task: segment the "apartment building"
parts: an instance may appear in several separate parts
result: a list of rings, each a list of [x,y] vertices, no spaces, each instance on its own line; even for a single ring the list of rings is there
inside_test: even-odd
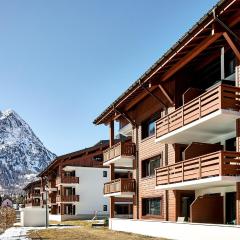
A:
[[[41,181],[39,180],[32,182],[25,186],[23,189],[24,190],[26,194],[25,195],[25,207],[40,207],[41,199],[41,191],[40,193],[41,185]]]
[[[91,219],[96,214],[99,216],[107,216],[109,213],[109,207],[107,199],[103,197],[102,190],[105,182],[109,181],[109,168],[103,166],[103,151],[108,148],[109,142],[104,140],[91,147],[75,152],[66,154],[58,157],[45,169],[38,175],[41,179],[41,185],[42,201],[46,201],[46,191],[47,193],[47,201],[50,211],[50,220],[55,220],[60,221],[68,219]]]
[[[238,97],[240,93],[240,1],[226,0],[220,2],[202,18],[168,51],[118,98],[93,121],[97,125],[104,124],[110,127],[110,146],[104,153],[104,165],[110,167],[110,175],[111,181],[104,185],[104,194],[110,199],[110,216],[114,220],[116,211],[116,198],[131,198],[133,205],[133,219],[178,222],[221,224],[240,224],[240,154],[239,150],[240,122],[240,101]],[[137,224],[137,221],[124,220],[117,226],[117,221],[112,221],[110,227],[116,230],[127,230],[131,224]],[[114,173],[118,167],[128,169],[131,174],[120,176]],[[150,234],[150,225],[143,230],[144,224],[132,231],[140,233],[144,232]],[[120,134],[121,142],[114,144],[114,134]],[[174,238],[174,230],[164,237]],[[116,129],[116,121],[121,128]],[[162,229],[156,226],[155,232]],[[165,224],[163,229],[169,226]]]

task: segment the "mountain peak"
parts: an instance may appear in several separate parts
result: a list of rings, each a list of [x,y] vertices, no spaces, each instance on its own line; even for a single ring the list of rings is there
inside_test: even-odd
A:
[[[22,185],[26,184],[27,181],[29,181],[29,177],[37,174],[50,163],[50,161],[57,156],[51,152],[47,149],[45,147],[38,137],[34,133],[28,124],[12,109],[7,109],[9,110],[0,111],[0,180],[1,178],[0,186],[0,190],[5,189],[8,193],[11,188],[11,192],[21,189]]]

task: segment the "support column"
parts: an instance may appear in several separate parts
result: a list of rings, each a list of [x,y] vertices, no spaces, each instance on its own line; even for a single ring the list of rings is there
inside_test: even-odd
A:
[[[237,60],[237,65],[235,71],[236,71],[235,78],[235,85],[238,87],[240,87],[240,62],[238,61]]]
[[[110,218],[114,218],[115,216],[115,197],[111,196],[113,197],[110,197],[110,205],[109,203],[110,207]],[[115,179],[114,164],[110,164],[110,179],[111,181]]]
[[[110,138],[109,145],[111,148],[114,144],[114,137],[115,139],[114,134],[114,121],[111,121],[110,124]]]
[[[115,179],[115,167],[113,162],[111,165],[110,163],[110,179],[111,181]]]
[[[240,225],[240,182],[239,182],[237,183],[236,184],[236,224]],[[240,119],[237,119],[236,122],[236,151],[239,152],[240,152]],[[238,74],[236,71],[236,76],[237,78],[237,74],[239,78],[238,85],[240,82],[240,69],[238,66]],[[237,80],[236,83],[237,85]],[[236,69],[237,71],[237,68]]]
[[[236,152],[240,152],[240,118],[236,120]]]
[[[237,182],[236,185],[236,224],[239,225],[240,225],[240,182]]]
[[[64,204],[62,202],[60,205],[60,211],[61,215],[64,215]]]

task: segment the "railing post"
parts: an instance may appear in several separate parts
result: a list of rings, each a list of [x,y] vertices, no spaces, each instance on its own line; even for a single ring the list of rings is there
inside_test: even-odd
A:
[[[219,109],[222,109],[223,107],[223,89],[222,85],[220,85],[218,90],[219,92],[218,91],[219,100],[220,104]]]
[[[182,182],[184,182],[184,162],[182,162]]]
[[[199,120],[201,117],[201,97],[199,97],[199,103],[198,101],[199,107]]]
[[[169,132],[169,128],[170,124],[169,119],[169,115],[167,115],[167,119],[168,129],[168,134]]]
[[[168,179],[168,185],[169,183],[169,167],[167,167]]]
[[[182,108],[182,126],[184,126],[184,105]]]
[[[202,176],[201,172],[202,174],[201,163],[201,157],[199,157],[199,179],[201,179],[201,174]]]
[[[222,150],[219,154],[219,175],[222,176],[223,174],[223,154]]]

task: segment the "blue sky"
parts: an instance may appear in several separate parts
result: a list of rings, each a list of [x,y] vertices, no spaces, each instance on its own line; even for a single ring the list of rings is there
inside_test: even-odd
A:
[[[92,121],[100,113],[141,75],[198,20],[218,1],[214,0],[195,1],[191,0],[123,0],[119,1],[109,0],[42,0],[36,1],[18,0],[12,1],[0,1],[0,110],[12,108],[30,125],[36,134],[50,150],[59,155],[93,145],[99,140],[108,138],[108,128],[104,126],[93,126]]]

